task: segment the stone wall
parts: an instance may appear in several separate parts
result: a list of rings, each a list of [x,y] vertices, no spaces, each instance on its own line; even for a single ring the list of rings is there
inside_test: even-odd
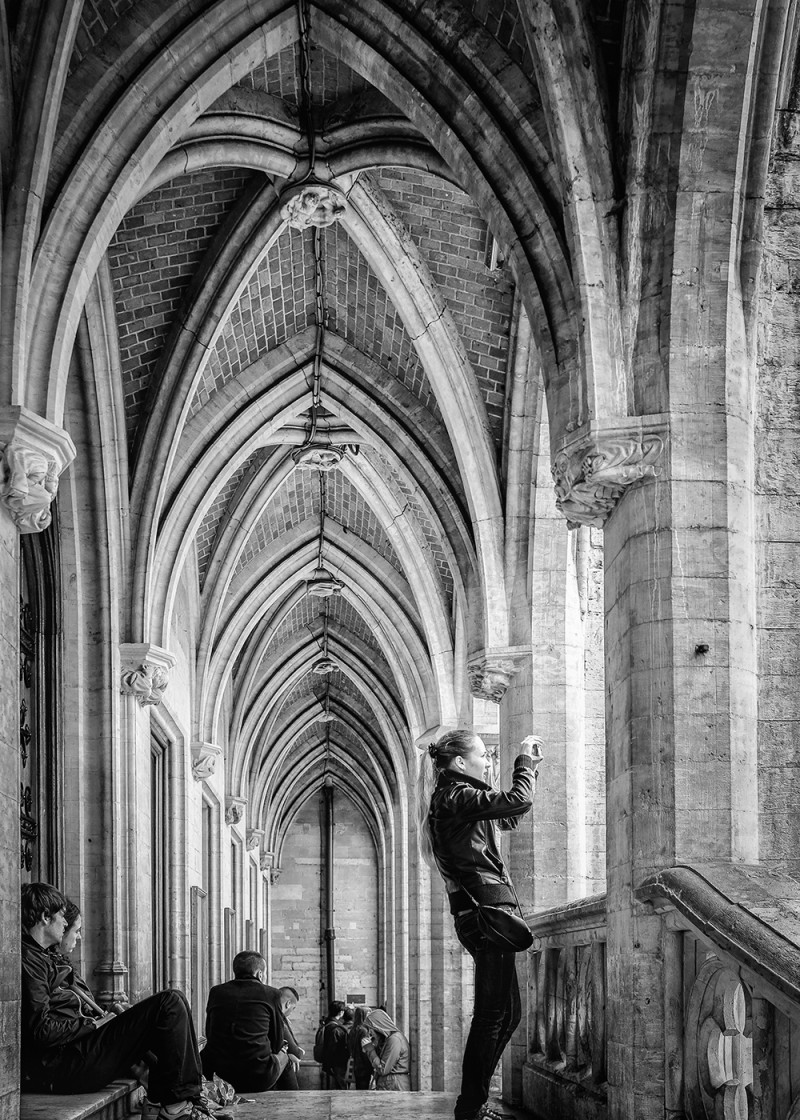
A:
[[[800,873],[800,818],[795,810],[800,784],[800,697],[796,685],[800,664],[800,399],[800,375],[797,362],[797,344],[800,337],[800,238],[798,234],[800,164],[778,151],[769,183],[765,215],[764,255],[760,285],[756,458],[757,462],[756,500],[758,545],[759,795],[760,857],[768,864],[779,865],[794,874]]]

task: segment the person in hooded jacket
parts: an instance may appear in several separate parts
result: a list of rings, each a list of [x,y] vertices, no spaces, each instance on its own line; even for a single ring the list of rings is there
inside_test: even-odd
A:
[[[371,1037],[362,1041],[362,1048],[372,1067],[377,1091],[411,1091],[410,1074],[410,1045],[408,1041],[386,1012],[379,1008],[368,1013],[363,1023],[369,1028]]]

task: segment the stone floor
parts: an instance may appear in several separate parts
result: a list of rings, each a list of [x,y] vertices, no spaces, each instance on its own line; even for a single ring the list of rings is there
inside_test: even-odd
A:
[[[233,1110],[234,1120],[263,1120],[268,1117],[284,1120],[408,1120],[443,1120],[452,1117],[454,1098],[448,1094],[431,1092],[385,1093],[370,1091],[331,1092],[327,1091],[304,1091],[296,1092],[249,1094]],[[493,1106],[518,1120],[530,1120],[530,1114],[520,1110],[508,1108],[499,1101],[492,1101]]]

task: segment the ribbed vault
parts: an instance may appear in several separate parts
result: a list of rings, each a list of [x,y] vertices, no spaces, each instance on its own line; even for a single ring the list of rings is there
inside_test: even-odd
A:
[[[19,344],[29,354],[24,402],[59,424],[70,357],[86,305],[93,351],[105,346],[118,401],[117,439],[126,452],[130,556],[121,638],[167,648],[191,631],[189,741],[223,756],[225,796],[247,806],[247,826],[277,861],[292,823],[326,780],[362,811],[378,857],[385,906],[409,874],[408,812],[418,744],[438,728],[472,720],[468,665],[530,641],[524,603],[533,429],[544,389],[554,450],[595,413],[598,399],[613,413],[628,395],[617,351],[616,264],[601,254],[579,175],[586,171],[605,190],[611,175],[574,100],[543,100],[539,82],[546,64],[531,54],[515,4],[431,5],[320,1],[305,5],[311,31],[304,41],[297,7],[269,0],[94,2],[84,5],[73,43],[63,42],[64,91],[51,161],[42,173],[41,233],[26,282]],[[284,210],[287,192],[311,168],[347,200],[338,221],[318,228],[294,228]],[[303,468],[295,457],[313,438],[338,450],[330,472]],[[336,582],[329,599],[313,594],[319,567]],[[402,915],[392,935],[400,945],[407,932]],[[13,360],[3,375],[22,383]]]

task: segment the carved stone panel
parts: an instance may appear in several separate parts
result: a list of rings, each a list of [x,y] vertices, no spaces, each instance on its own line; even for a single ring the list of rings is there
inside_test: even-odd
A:
[[[19,406],[0,409],[0,498],[18,529],[23,534],[37,533],[47,528],[52,519],[51,506],[57,492],[59,477],[75,456],[75,448],[68,434],[25,408]]]
[[[245,809],[247,804],[247,799],[235,796],[227,796],[225,803],[225,822],[229,825],[238,825],[243,818]]]
[[[191,745],[192,763],[192,775],[194,780],[199,782],[209,779],[215,772],[217,761],[222,756],[222,748],[210,742],[198,741]]]
[[[569,528],[576,528],[580,525],[602,527],[627,488],[638,481],[655,476],[666,438],[666,427],[659,417],[646,422],[643,418],[631,418],[616,425],[603,427],[591,425],[575,435],[555,456],[552,467],[557,505],[567,518]]]
[[[169,674],[175,663],[174,656],[162,648],[149,643],[127,643],[120,646],[122,672],[121,677],[121,691],[125,694],[134,696],[141,706],[157,705],[161,703],[164,692],[169,683]]]

